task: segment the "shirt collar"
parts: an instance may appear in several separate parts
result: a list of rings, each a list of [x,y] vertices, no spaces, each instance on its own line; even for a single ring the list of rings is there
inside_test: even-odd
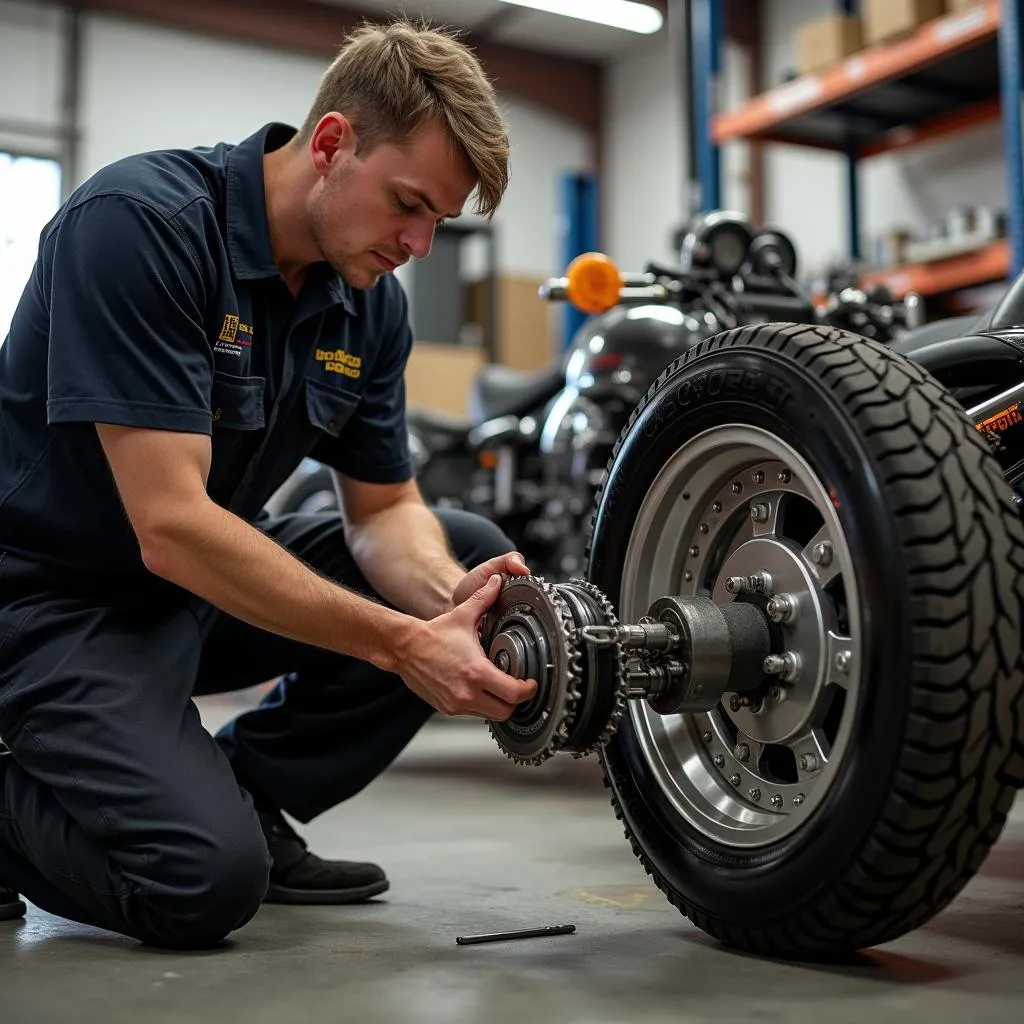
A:
[[[280,271],[274,259],[267,220],[263,160],[264,154],[284,146],[296,133],[296,128],[280,123],[270,123],[232,148],[227,154],[227,191],[226,206],[228,251],[234,274],[238,279],[280,278]],[[356,309],[350,287],[324,263],[315,265],[310,271],[322,284],[327,306],[340,303],[350,315],[355,315]]]

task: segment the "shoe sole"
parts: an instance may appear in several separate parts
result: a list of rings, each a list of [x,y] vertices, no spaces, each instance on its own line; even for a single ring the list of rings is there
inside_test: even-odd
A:
[[[23,901],[18,900],[8,903],[0,904],[0,921],[6,921],[19,919],[25,916],[27,912],[27,906]]]
[[[333,889],[321,890],[295,889],[271,883],[263,903],[300,905],[342,905],[363,902],[388,890],[390,883],[386,879],[359,887],[347,889]]]

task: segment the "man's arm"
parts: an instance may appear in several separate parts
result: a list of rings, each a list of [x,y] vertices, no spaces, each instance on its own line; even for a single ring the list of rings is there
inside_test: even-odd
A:
[[[148,569],[249,624],[296,640],[367,660],[387,671],[396,672],[410,688],[441,713],[506,720],[517,704],[535,694],[536,683],[514,679],[493,666],[482,653],[477,635],[478,623],[500,592],[494,581],[476,591],[463,605],[428,622],[374,603],[319,576],[263,533],[210,500],[205,490],[211,461],[211,441],[206,435],[97,424],[98,434]]]
[[[346,543],[362,573],[379,594],[396,607],[420,618],[429,619],[450,609],[453,593],[468,571],[450,554],[445,534],[437,519],[424,502],[415,480],[394,484],[373,484],[355,480],[332,470],[345,524]]]

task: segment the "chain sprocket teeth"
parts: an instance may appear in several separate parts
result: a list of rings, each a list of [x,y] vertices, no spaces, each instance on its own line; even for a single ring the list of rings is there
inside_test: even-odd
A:
[[[596,752],[600,752],[616,733],[628,705],[628,691],[627,658],[624,645],[616,642],[615,646],[616,660],[616,692],[614,705],[606,725],[597,740],[584,750],[573,753],[577,757],[584,757]],[[570,582],[590,595],[601,607],[606,624],[614,628],[620,624],[612,604],[605,593],[595,585],[584,579],[574,578]]]
[[[548,743],[533,755],[527,756],[518,755],[506,748],[497,734],[493,723],[488,722],[488,729],[493,739],[510,760],[520,765],[538,767],[559,752],[568,740],[571,727],[576,720],[576,707],[581,696],[580,685],[582,678],[582,655],[575,638],[575,625],[570,608],[553,584],[540,576],[513,577],[509,582],[529,583],[542,592],[548,599],[556,611],[562,628],[559,639],[565,652],[568,676],[560,723],[554,730]]]

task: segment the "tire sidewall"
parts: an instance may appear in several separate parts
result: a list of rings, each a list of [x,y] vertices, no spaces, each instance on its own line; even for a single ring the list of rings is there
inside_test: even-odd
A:
[[[906,561],[871,452],[830,390],[796,361],[770,349],[750,345],[720,348],[685,363],[669,374],[642,409],[613,459],[596,515],[588,568],[589,578],[618,604],[625,555],[639,508],[657,473],[685,441],[714,426],[741,424],[764,428],[801,453],[834,502],[858,575],[861,657],[860,694],[846,751],[822,803],[801,828],[772,845],[744,850],[711,841],[680,816],[655,780],[628,715],[604,753],[605,771],[629,829],[663,882],[688,906],[720,918],[767,923],[791,912],[853,860],[874,828],[890,789],[908,712],[911,652]]]

